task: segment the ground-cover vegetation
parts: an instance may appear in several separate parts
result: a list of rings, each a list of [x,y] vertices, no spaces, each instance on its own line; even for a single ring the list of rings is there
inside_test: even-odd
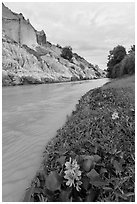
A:
[[[134,95],[135,89],[134,85],[135,81],[134,76],[129,77],[125,77],[119,80],[115,80],[102,87],[88,92],[81,98],[76,106],[76,110],[72,112],[72,116],[68,117],[67,121],[63,127],[57,131],[57,135],[49,142],[45,149],[43,161],[41,168],[37,173],[25,195],[24,201],[53,202],[91,202],[95,201],[102,202],[118,202],[122,201],[131,202],[135,200],[134,190],[135,176],[135,110]]]

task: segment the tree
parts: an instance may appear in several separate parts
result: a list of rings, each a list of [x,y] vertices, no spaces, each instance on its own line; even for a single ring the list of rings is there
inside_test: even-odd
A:
[[[113,73],[115,73],[115,71],[113,70],[116,64],[120,63],[126,55],[126,50],[123,46],[119,45],[115,47],[114,46],[113,50],[110,50],[109,52],[108,59],[107,68],[108,66],[107,72],[108,70],[108,77],[113,78]],[[117,68],[119,67],[117,66],[116,66]]]
[[[130,54],[126,55],[122,61],[121,65],[121,69],[122,75],[126,74],[131,75],[135,73],[135,53],[134,52],[130,52]]]
[[[135,52],[135,45],[131,46],[130,50],[127,52],[130,54],[134,52]]]
[[[121,62],[120,73],[121,75],[125,75],[126,74],[131,75],[135,73],[135,45],[132,45],[129,51],[128,52],[128,53]]]
[[[62,57],[68,60],[71,60],[73,56],[72,49],[70,46],[67,46],[62,49],[61,57]]]
[[[115,78],[120,77],[120,71],[121,63],[122,62],[118,63],[115,65],[114,66],[112,70],[112,78]]]

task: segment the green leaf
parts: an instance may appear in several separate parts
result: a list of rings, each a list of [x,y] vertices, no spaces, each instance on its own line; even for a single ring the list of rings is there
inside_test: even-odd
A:
[[[126,194],[127,197],[131,196],[135,196],[135,193],[134,192],[130,192]]]
[[[65,163],[66,156],[62,156],[56,160],[58,162],[63,166]]]
[[[40,181],[38,177],[37,177],[35,181],[38,188],[39,186],[40,188]]]
[[[61,202],[69,202],[70,200],[69,195],[70,197],[70,191],[66,190],[68,191],[64,191],[62,190],[60,194],[60,198]]]
[[[98,187],[102,187],[106,185],[107,183],[107,182],[103,180],[99,177],[95,178],[97,179],[90,180],[92,181],[90,183],[95,186]]]
[[[39,194],[43,193],[43,189],[35,187],[33,191],[33,195],[34,193]]]
[[[40,197],[40,202],[47,202],[49,200],[46,198],[41,194]]]
[[[104,187],[102,188],[106,191],[113,191],[113,189],[109,187]]]
[[[87,174],[87,175],[90,179],[90,183],[95,186],[98,187],[99,187],[103,186],[107,184],[107,182],[101,179],[100,176],[95,169],[93,169],[88,173]]]
[[[122,198],[123,200],[127,200],[128,199],[126,195],[125,194],[115,193],[116,196]]]
[[[84,177],[83,179],[82,177],[82,185],[85,190],[87,190],[89,186],[90,182],[90,179],[88,177]]]
[[[42,194],[37,194],[37,196],[39,199],[38,203],[39,202],[44,202],[44,198]]]
[[[118,173],[123,171],[122,165],[117,161],[115,159],[113,162],[114,168],[116,169],[116,173],[117,171]]]
[[[82,155],[80,156],[84,159],[82,160],[94,160],[94,156],[90,155],[92,156],[88,155]]]
[[[95,155],[97,153],[98,149],[98,145],[96,145],[94,151]]]
[[[45,150],[44,155],[43,163],[46,163],[48,160],[49,156],[47,152]]]
[[[95,198],[97,193],[94,191],[96,190],[90,189],[90,191],[88,191],[88,194],[86,198],[86,202],[93,202]]]
[[[37,186],[37,187],[44,186],[45,185],[46,175],[46,174],[45,170],[40,170],[36,173],[36,177],[35,182]]]
[[[82,166],[84,171],[88,172],[93,168],[94,168],[95,165],[94,160],[88,159],[86,161],[85,159]]]
[[[94,157],[93,156],[85,155],[81,155],[81,158],[84,160],[82,166],[84,171],[89,172],[93,167],[94,169],[95,164],[94,161]]]
[[[59,175],[58,175],[56,171],[52,171],[48,176],[46,180],[46,185],[47,189],[49,189],[51,191],[60,190],[61,183],[61,179]]]
[[[44,170],[39,170],[38,172],[37,170],[36,177],[39,178],[40,181],[45,181],[46,173],[45,174]]]
[[[98,155],[94,155],[94,160],[95,162],[99,162],[101,159],[102,158]]]
[[[127,200],[129,198],[127,197],[134,196],[136,195],[132,192],[130,193],[124,194],[116,193],[117,196],[123,198],[121,199]]]
[[[84,153],[85,153],[85,149],[83,148],[81,148],[81,152]]]
[[[97,170],[93,169],[88,173],[87,172],[87,176],[90,178],[94,178],[99,177],[99,174],[95,171]]]
[[[107,169],[102,167],[100,171],[100,175],[101,174],[107,173]]]
[[[82,165],[83,159],[81,155],[76,155],[75,160],[76,158],[77,163],[81,166]]]
[[[87,175],[89,178],[93,180],[94,179],[100,176],[99,175],[96,171],[97,170],[93,169],[88,173],[87,174]]]
[[[77,196],[75,200],[72,202],[82,202],[82,198],[79,196]]]

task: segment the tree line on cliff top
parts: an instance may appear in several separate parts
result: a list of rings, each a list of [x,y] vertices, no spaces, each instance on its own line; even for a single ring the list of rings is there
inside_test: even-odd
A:
[[[111,50],[109,51],[107,67],[108,77],[111,78],[116,78],[120,77],[124,75],[131,75],[135,73],[135,45],[131,46],[130,50],[127,53],[126,50],[123,46],[119,45],[115,47]]]

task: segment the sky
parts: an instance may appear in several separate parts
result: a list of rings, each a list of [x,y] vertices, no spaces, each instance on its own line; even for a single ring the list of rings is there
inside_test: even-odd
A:
[[[106,69],[107,59],[110,50],[111,50],[118,45],[123,45],[128,51],[131,45],[135,44],[135,4],[132,2],[95,2],[97,3],[89,2],[38,2],[5,2],[3,3],[13,11],[17,13],[22,13],[26,19],[29,19],[31,23],[36,30],[44,30],[47,36],[47,40],[55,44],[59,44],[62,46],[71,46],[74,52],[76,52],[87,60],[93,64],[97,64],[102,69]]]

